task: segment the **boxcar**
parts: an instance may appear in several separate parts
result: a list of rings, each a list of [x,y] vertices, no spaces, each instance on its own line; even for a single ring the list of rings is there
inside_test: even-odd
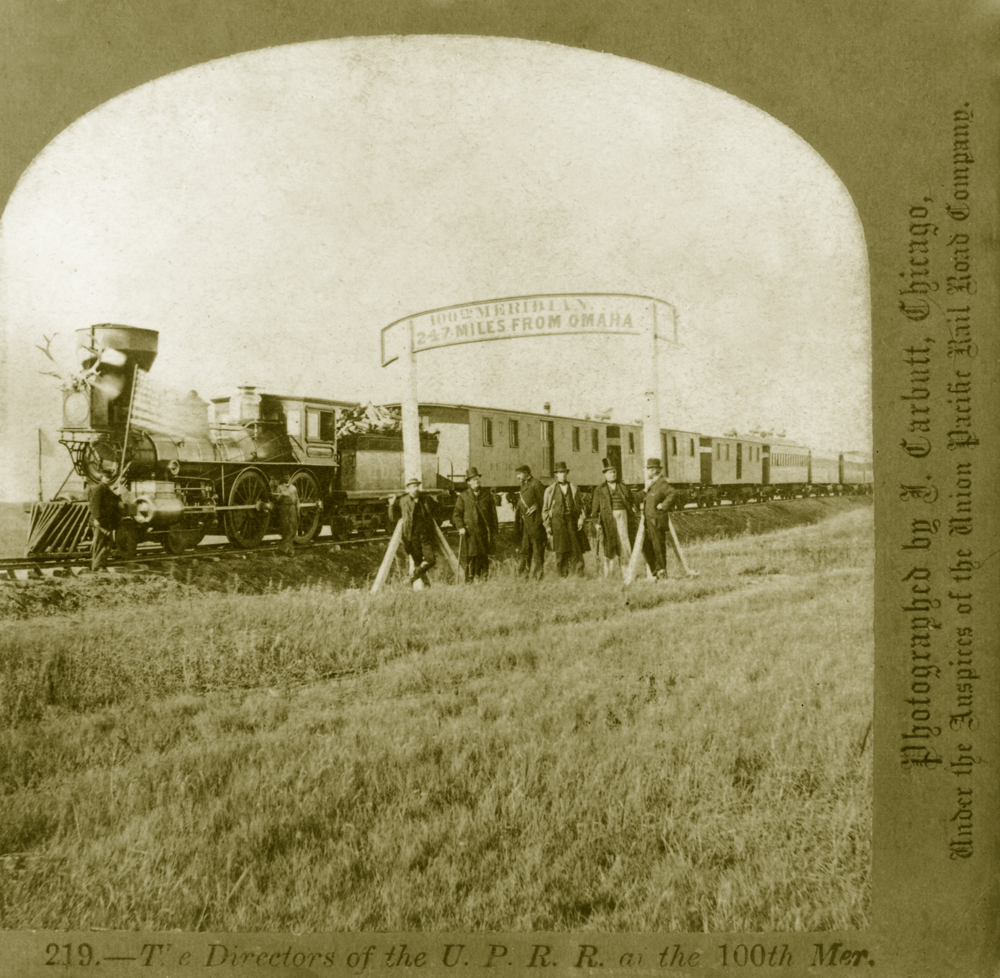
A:
[[[695,500],[702,504],[716,504],[724,499],[735,503],[744,502],[756,495],[756,488],[762,484],[762,473],[764,461],[764,444],[760,439],[735,436],[700,436],[699,441],[699,461],[701,489]]]
[[[765,497],[797,495],[807,492],[809,484],[809,467],[810,449],[790,442],[771,442],[762,446],[762,484],[765,488]]]
[[[426,428],[438,432],[438,459],[440,477],[455,484],[463,482],[464,473],[471,466],[480,472],[485,485],[498,489],[513,489],[517,487],[516,468],[523,463],[529,465],[535,475],[544,481],[553,479],[555,463],[564,461],[569,468],[571,481],[582,486],[595,485],[602,480],[601,461],[608,451],[607,424],[602,421],[456,404],[421,403],[418,410]]]
[[[839,457],[839,481],[842,488],[850,492],[870,492],[874,478],[873,469],[873,464],[871,456],[861,453],[842,453]]]
[[[835,456],[811,453],[810,460],[809,480],[813,494],[837,494],[839,490],[840,475],[839,468],[839,459]]]
[[[695,432],[668,429],[661,431],[660,453],[666,477],[672,485],[692,487],[702,482],[702,473],[699,448],[702,436]]]

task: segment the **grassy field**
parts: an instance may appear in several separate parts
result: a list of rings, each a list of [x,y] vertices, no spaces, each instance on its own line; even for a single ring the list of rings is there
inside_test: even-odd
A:
[[[7,928],[111,928],[233,930],[811,930],[868,927],[870,900],[873,514],[861,504],[808,527],[695,543],[687,552],[698,579],[621,586],[604,580],[517,582],[508,562],[487,585],[413,592],[396,585],[377,596],[316,585],[262,594],[205,593],[160,581],[136,601],[9,619],[0,628],[0,926]]]

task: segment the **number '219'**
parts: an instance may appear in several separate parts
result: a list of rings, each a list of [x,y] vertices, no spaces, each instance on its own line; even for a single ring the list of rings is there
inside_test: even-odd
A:
[[[46,946],[46,953],[49,957],[45,964],[52,965],[71,966],[72,960],[73,944],[60,945],[53,943]],[[78,966],[87,966],[93,963],[94,956],[93,947],[85,942],[76,946]]]

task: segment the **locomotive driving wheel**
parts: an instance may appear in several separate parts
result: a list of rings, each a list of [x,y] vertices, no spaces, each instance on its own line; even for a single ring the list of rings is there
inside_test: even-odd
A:
[[[289,479],[289,483],[294,486],[297,491],[300,505],[305,504],[315,504],[305,508],[300,508],[298,532],[295,538],[295,543],[301,545],[308,544],[318,533],[322,524],[323,509],[320,486],[316,477],[309,470],[299,470]]]
[[[267,531],[273,506],[268,482],[258,470],[246,469],[239,473],[233,481],[229,492],[228,505],[249,508],[226,511],[224,519],[225,534],[233,544],[245,548],[252,548],[260,545]]]

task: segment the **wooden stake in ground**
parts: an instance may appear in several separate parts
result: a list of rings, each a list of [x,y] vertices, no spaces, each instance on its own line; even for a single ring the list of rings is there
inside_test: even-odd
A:
[[[401,542],[402,534],[402,519],[397,522],[378,573],[371,589],[372,594],[377,593],[388,577]]]
[[[630,560],[627,567],[623,568],[623,574],[624,582],[626,586],[630,585],[633,581],[638,570],[640,561],[644,561],[642,550],[645,532],[644,527],[644,517],[640,516],[635,540],[633,546]]]
[[[639,567],[639,560],[645,560],[642,550],[645,532],[644,528],[645,520],[643,516],[639,522],[639,526],[628,567],[624,575],[624,579],[626,586],[630,585],[634,579]],[[698,572],[690,570],[685,559],[672,523],[668,518],[669,539],[671,547],[678,559],[686,576],[691,577],[698,576]]]
[[[672,523],[668,515],[668,521],[669,537],[672,548],[678,559],[687,577],[694,577],[698,576],[698,572],[690,569],[687,564],[680,546],[676,532]]]
[[[447,559],[455,576],[456,583],[464,583],[464,574],[459,560],[454,553],[443,532],[435,520],[432,521],[438,542],[441,550]]]

